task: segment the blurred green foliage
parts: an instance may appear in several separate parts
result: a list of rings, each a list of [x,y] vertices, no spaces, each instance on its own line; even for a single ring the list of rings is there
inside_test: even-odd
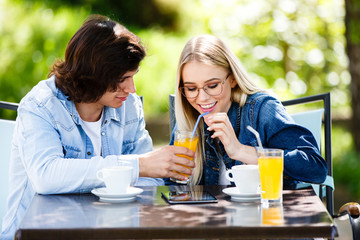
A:
[[[0,67],[0,97],[1,101],[19,102],[22,97],[39,81],[46,78],[50,67],[56,58],[63,58],[65,47],[67,43],[76,30],[80,27],[81,23],[80,19],[84,19],[89,13],[88,9],[81,8],[72,10],[68,8],[59,8],[55,13],[52,9],[46,8],[42,3],[26,4],[20,4],[15,2],[5,1],[0,1]]]
[[[56,58],[63,58],[66,45],[86,17],[92,13],[102,14],[118,21],[140,36],[148,51],[148,55],[141,65],[141,70],[135,77],[137,93],[144,96],[144,108],[146,118],[151,118],[168,113],[168,95],[174,92],[174,82],[179,55],[187,40],[192,36],[200,34],[215,34],[225,41],[240,59],[254,81],[263,88],[271,88],[282,100],[325,92],[331,92],[333,116],[348,117],[351,113],[349,89],[351,78],[347,69],[348,61],[345,51],[344,2],[340,0],[228,0],[221,1],[213,0],[135,0],[129,1],[107,0],[0,0],[0,100],[5,101],[18,102],[39,81],[46,78],[50,67]],[[333,127],[334,176],[336,181],[351,184],[353,190],[360,198],[360,193],[355,169],[360,170],[359,156],[352,151],[351,135],[343,128]],[[11,113],[0,113],[0,117],[6,115],[11,118]]]
[[[19,3],[23,3],[25,2],[29,4],[39,3],[43,3],[43,5],[56,11],[58,9],[64,7],[70,9],[85,8],[89,9],[93,13],[106,15],[107,16],[114,20],[119,21],[126,26],[135,26],[141,28],[141,29],[158,26],[164,29],[173,30],[177,30],[180,28],[176,25],[180,22],[178,18],[181,13],[178,7],[178,1],[168,0],[136,0],[126,1],[104,0],[26,0],[28,1],[20,0],[14,0]]]
[[[353,143],[350,132],[346,128],[339,126],[333,126],[332,130],[333,162],[333,172],[335,184],[335,189],[340,186],[346,188],[345,191],[349,192],[351,199],[348,201],[360,202],[360,160],[360,154],[354,150]],[[345,202],[341,203],[345,205]],[[336,211],[339,209],[335,209]]]
[[[22,0],[0,0],[0,90],[0,100],[18,102],[38,81],[47,77],[49,68],[56,58],[62,58],[68,41],[89,13],[98,13],[106,15],[125,24],[132,31],[139,35],[148,49],[148,57],[143,61],[140,73],[135,77],[138,94],[146,98],[144,108],[146,117],[153,117],[168,112],[168,94],[173,92],[178,58],[183,46],[191,36],[209,33],[221,37],[234,51],[241,60],[251,76],[261,87],[274,89],[281,99],[286,99],[323,92],[331,91],[333,110],[342,109],[340,114],[348,116],[350,112],[348,86],[350,82],[344,46],[344,8],[341,0],[291,0],[260,0],[256,1],[242,0],[223,1],[209,0],[205,1],[175,0],[121,1],[103,0],[99,1],[89,0],[60,0],[56,1]]]

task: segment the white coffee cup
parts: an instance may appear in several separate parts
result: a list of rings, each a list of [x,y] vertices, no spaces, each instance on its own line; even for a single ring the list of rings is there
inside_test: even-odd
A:
[[[231,169],[226,171],[226,177],[229,181],[234,182],[240,193],[244,193],[253,194],[258,193],[260,184],[259,169],[258,165],[236,165],[231,168]],[[230,177],[230,174],[232,174],[232,177]]]
[[[129,187],[132,180],[132,176],[133,168],[129,166],[114,166],[112,167],[103,168],[97,172],[97,178],[105,183],[107,193],[119,194],[123,194],[126,193]]]

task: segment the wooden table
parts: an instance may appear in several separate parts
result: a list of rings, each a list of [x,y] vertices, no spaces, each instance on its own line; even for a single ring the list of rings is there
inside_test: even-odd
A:
[[[273,208],[264,209],[259,202],[247,203],[232,202],[226,194],[222,193],[223,186],[195,186],[199,190],[207,190],[219,199],[218,203],[169,205],[161,198],[161,191],[168,191],[170,187],[162,186],[160,187],[143,187],[144,191],[134,202],[113,204],[99,202],[97,196],[90,194],[52,195],[36,195],[33,200],[16,234],[16,239],[144,239],[149,238],[153,239],[212,238],[254,239],[279,238],[313,238],[317,237],[330,238],[337,236],[337,230],[333,220],[320,200],[315,194],[312,189],[284,191],[283,198],[283,204]],[[187,185],[180,188],[186,189]]]

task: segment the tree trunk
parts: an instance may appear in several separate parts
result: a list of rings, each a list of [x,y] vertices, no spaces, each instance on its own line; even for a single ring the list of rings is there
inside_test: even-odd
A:
[[[360,1],[356,0],[345,0],[345,6],[346,14],[345,19],[346,33],[347,47],[346,47],[349,60],[349,69],[351,76],[351,101],[352,105],[353,113],[351,121],[351,125],[354,142],[354,146],[357,152],[360,152]]]

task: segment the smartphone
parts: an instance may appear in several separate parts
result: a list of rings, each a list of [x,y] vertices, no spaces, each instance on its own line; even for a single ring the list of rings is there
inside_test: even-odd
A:
[[[165,192],[161,192],[163,197],[168,203],[173,204],[179,204],[198,203],[215,203],[219,201],[213,196],[213,195],[206,191],[169,191]]]

